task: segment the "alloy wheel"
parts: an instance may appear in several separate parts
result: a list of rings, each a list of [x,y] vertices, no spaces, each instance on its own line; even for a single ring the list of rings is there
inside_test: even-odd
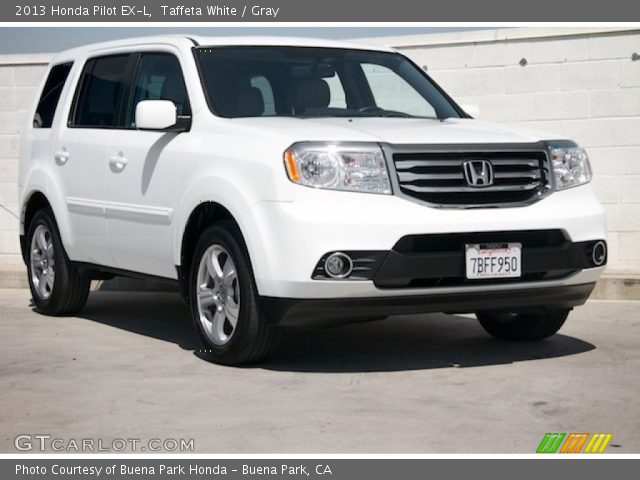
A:
[[[53,290],[55,278],[55,261],[53,241],[51,233],[45,225],[41,224],[36,227],[31,240],[30,256],[31,276],[31,280],[37,295],[44,300],[48,299]]]
[[[228,343],[235,331],[238,321],[240,310],[240,287],[235,264],[229,252],[222,245],[214,244],[205,251],[200,261],[197,278],[196,290],[196,297],[199,319],[203,331],[207,337],[214,345],[222,346]]]

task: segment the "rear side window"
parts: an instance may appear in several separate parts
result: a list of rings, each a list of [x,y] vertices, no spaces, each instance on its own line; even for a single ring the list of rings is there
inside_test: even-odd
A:
[[[90,59],[85,65],[79,86],[80,90],[77,94],[73,117],[70,123],[73,127],[99,128],[123,126],[122,109],[126,88],[125,84],[129,54]]]
[[[51,128],[56,109],[64,86],[73,63],[65,63],[59,65],[53,66],[50,71],[39,100],[33,120],[33,128]]]

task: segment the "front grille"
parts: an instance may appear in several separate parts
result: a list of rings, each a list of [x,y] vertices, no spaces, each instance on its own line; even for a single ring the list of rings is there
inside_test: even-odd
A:
[[[527,204],[538,200],[548,190],[547,157],[544,150],[519,151],[470,151],[445,151],[393,153],[392,157],[401,191],[405,194],[425,202],[441,206],[459,207],[519,204]],[[488,161],[493,171],[493,183],[488,186],[471,186],[467,181],[464,170],[464,161]]]

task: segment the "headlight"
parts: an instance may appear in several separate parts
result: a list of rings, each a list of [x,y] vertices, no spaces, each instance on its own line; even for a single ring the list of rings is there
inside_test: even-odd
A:
[[[577,146],[563,148],[551,148],[551,160],[557,189],[561,190],[581,185],[589,182],[592,178],[592,174],[588,156],[584,149]]]
[[[295,144],[287,150],[284,155],[286,171],[290,180],[295,183],[311,187],[329,189],[387,194],[391,193],[389,177],[383,153],[377,144],[361,143],[338,143],[334,144],[318,142],[305,142]]]

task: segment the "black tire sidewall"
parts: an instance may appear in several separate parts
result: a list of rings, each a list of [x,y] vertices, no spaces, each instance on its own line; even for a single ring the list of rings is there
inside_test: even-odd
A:
[[[26,240],[26,245],[28,249],[27,265],[28,279],[33,301],[38,311],[46,313],[55,313],[56,305],[61,301],[61,296],[65,295],[65,285],[68,284],[69,270],[69,261],[65,253],[56,223],[50,210],[46,209],[37,211],[30,223]],[[39,225],[43,225],[49,230],[51,237],[54,250],[54,266],[55,276],[53,288],[51,293],[47,299],[42,299],[38,294],[32,282],[31,253],[31,248],[33,235],[36,229]]]
[[[568,316],[570,310],[564,309],[552,310],[544,313],[514,314],[510,318],[503,313],[481,312],[475,313],[478,319],[485,330],[490,334],[496,338],[504,340],[517,341],[535,341],[547,338],[555,334],[563,325]]]

